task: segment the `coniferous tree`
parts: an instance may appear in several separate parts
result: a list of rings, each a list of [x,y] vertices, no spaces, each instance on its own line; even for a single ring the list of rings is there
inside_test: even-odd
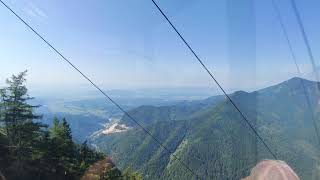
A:
[[[63,171],[63,173],[69,175],[69,173],[75,173],[75,167],[77,164],[75,161],[75,153],[76,149],[72,139],[72,134],[71,129],[65,118],[63,118],[61,122],[56,116],[53,121],[53,126],[49,129],[49,133],[50,141],[52,147],[51,152],[53,157],[57,159],[55,165],[57,171]]]
[[[34,111],[38,106],[28,104],[29,100],[34,99],[28,95],[28,91],[25,85],[26,80],[25,78],[27,71],[25,71],[17,75],[12,75],[6,82],[8,86],[2,89],[1,90],[1,121],[5,126],[5,130],[9,143],[10,148],[11,146],[10,153],[17,159],[16,168],[21,170],[26,167],[26,163],[31,160],[32,160],[33,150],[39,142],[43,133],[43,128],[46,126],[38,122],[35,121],[41,118],[41,116],[35,114]]]
[[[48,130],[46,125],[41,124],[38,120],[42,117],[33,113],[38,106],[31,105],[28,101],[32,99],[28,94],[28,91],[25,85],[26,79],[26,71],[17,75],[13,75],[7,82],[8,86],[0,90],[0,178],[5,177],[9,179],[79,179],[90,165],[106,157],[102,154],[91,150],[86,142],[80,145],[75,144],[72,139],[72,134],[70,126],[64,117],[61,121],[57,118],[54,118],[52,127]],[[103,176],[108,178],[121,177],[121,173],[118,169],[113,168]]]
[[[59,130],[59,119],[56,117],[55,116],[53,120],[53,124],[52,126],[49,130],[50,136],[52,138],[58,138],[60,133]]]

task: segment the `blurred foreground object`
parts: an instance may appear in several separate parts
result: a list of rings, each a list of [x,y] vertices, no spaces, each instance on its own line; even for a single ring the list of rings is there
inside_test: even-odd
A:
[[[0,170],[0,180],[6,180],[6,179],[2,173],[1,172]]]
[[[264,160],[260,162],[251,170],[251,175],[247,177],[242,179],[243,180],[300,180],[300,179],[297,175],[284,161],[274,160]]]

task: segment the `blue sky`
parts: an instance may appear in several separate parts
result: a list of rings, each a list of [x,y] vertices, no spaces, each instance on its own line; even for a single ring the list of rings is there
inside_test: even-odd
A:
[[[67,1],[57,0],[3,0],[9,5],[49,41],[84,72],[105,89],[189,87],[217,88],[212,81],[159,13],[150,0],[97,0],[87,1],[71,0]],[[239,89],[250,90],[270,85],[297,75],[291,56],[270,0],[257,1],[253,4],[248,0],[158,0],[159,4],[177,27],[198,53],[208,67],[226,89]],[[29,87],[36,89],[68,89],[85,87],[89,86],[87,82],[65,63],[59,57],[1,5],[0,10],[0,86],[4,79],[14,73],[29,69]],[[311,69],[306,50],[292,10],[288,0],[279,0],[278,3],[300,65],[305,77],[310,77]],[[320,58],[320,27],[318,22],[320,15],[319,10],[320,2],[316,0],[296,0],[318,65]]]

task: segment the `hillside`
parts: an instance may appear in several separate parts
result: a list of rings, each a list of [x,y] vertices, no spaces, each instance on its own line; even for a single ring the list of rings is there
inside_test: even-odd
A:
[[[134,117],[139,120],[139,122],[145,125],[151,124],[158,121],[165,121],[184,120],[193,114],[201,110],[204,110],[210,107],[215,105],[225,97],[222,96],[214,96],[203,100],[199,100],[187,101],[180,102],[174,105],[161,106],[157,106],[145,105],[139,107],[131,110],[129,113]],[[122,116],[121,122],[129,126],[136,126],[136,125],[131,119],[126,116]]]
[[[232,105],[222,97],[208,104],[197,102],[199,107],[190,105],[183,108],[179,105],[160,107],[148,107],[144,106],[131,110],[130,114],[140,121],[164,144],[177,156],[182,160],[201,177],[208,179],[239,179],[248,175],[251,168],[260,160],[272,158],[243,121]],[[318,122],[319,112],[316,83],[298,78],[293,78],[280,84],[250,93],[240,91],[233,93],[231,97],[248,118],[276,154],[280,160],[286,161],[297,173],[303,179],[312,179],[319,176],[319,148],[312,122],[312,112]],[[140,171],[146,179],[190,179],[191,174],[173,158],[172,154],[166,152],[153,141],[142,131],[137,127],[125,132],[108,135],[102,135],[91,141],[101,149],[112,156],[118,167],[123,168],[131,166]],[[300,82],[303,82],[311,99],[311,109],[307,106],[304,92]],[[128,119],[123,117],[122,122],[128,124]]]
[[[42,106],[37,109],[37,113],[43,114],[43,122],[51,126],[52,124],[52,119],[56,116],[60,118],[66,118],[73,132],[74,141],[82,142],[93,133],[98,131],[110,122],[110,120],[121,118],[122,112],[110,102],[106,102],[105,99],[96,93],[86,91],[75,95],[69,96],[71,95],[53,96],[41,96],[31,100],[30,102],[35,105],[41,104]],[[125,110],[133,109],[142,105],[149,106],[166,106],[179,103],[183,106],[187,105],[194,99],[198,99],[202,97],[208,97],[207,93],[201,91],[201,89],[163,89],[159,90],[155,89],[149,89],[143,90],[119,90],[107,91]],[[200,93],[199,97],[193,95]],[[186,98],[183,100],[180,98]]]

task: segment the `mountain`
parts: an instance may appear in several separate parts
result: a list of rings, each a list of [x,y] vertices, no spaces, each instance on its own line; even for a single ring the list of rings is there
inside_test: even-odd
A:
[[[203,110],[218,103],[221,100],[225,98],[222,96],[214,96],[204,100],[200,100],[186,101],[180,102],[174,105],[164,106],[160,106],[144,105],[134,109],[128,113],[137,119],[138,119],[140,123],[144,125],[151,124],[158,121],[166,121],[170,120],[172,121],[177,120],[181,120],[185,119],[191,115],[201,110]],[[121,122],[129,126],[136,126],[136,125],[129,117],[125,116],[123,116],[121,120]]]
[[[43,115],[43,122],[49,125],[52,125],[52,121],[55,116],[59,118],[65,117],[70,125],[74,133],[73,134],[75,141],[82,142],[86,140],[88,136],[104,127],[105,124],[108,124],[111,119],[117,119],[121,118],[122,112],[115,105],[110,102],[107,102],[105,98],[93,96],[85,97],[80,97],[78,98],[71,98],[63,99],[65,98],[47,97],[40,97],[36,99],[33,99],[31,103],[34,105],[44,105],[37,109],[37,113]],[[136,97],[135,93],[131,91],[113,91],[111,92],[117,103],[122,105],[123,109],[127,110],[143,105],[163,106],[177,103],[183,101],[177,99],[179,98],[171,94],[163,95],[166,98],[168,95],[171,99],[163,99],[156,97],[142,97],[144,93]],[[153,95],[151,92],[149,96]]]
[[[273,158],[242,118],[229,101],[221,96],[217,96],[202,101],[186,102],[168,106],[141,106],[128,112],[147,129],[171,151],[169,153],[156,143],[143,131],[132,123],[127,117],[123,116],[119,123],[125,124],[131,127],[128,131],[106,135],[102,134],[92,139],[91,143],[111,156],[116,165],[121,168],[132,167],[142,173],[145,179],[196,179],[195,175],[191,173],[173,157],[178,157],[201,179],[237,179],[248,176],[251,168],[259,161]],[[247,118],[278,158],[288,163],[297,173],[301,179],[319,179],[320,172],[319,159],[320,147],[314,128],[314,121],[319,122],[319,106],[318,83],[299,78],[293,78],[282,83],[253,92],[238,91],[229,95]],[[306,93],[309,98],[310,107],[306,98]]]

